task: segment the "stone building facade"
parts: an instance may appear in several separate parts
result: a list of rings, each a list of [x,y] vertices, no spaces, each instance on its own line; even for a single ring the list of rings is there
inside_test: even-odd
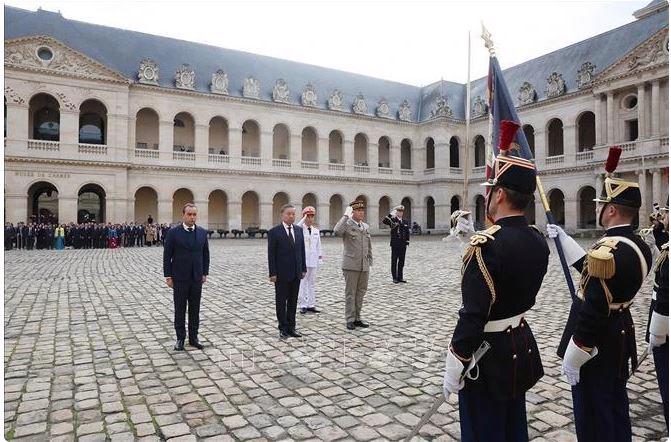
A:
[[[375,230],[383,228],[377,222],[396,204],[406,204],[410,217],[425,229],[448,229],[450,213],[458,207],[472,210],[480,224],[484,218],[483,179],[487,123],[484,79],[473,81],[471,137],[465,139],[465,85],[442,81],[421,88],[321,68],[69,20],[58,14],[5,7],[5,221],[47,220],[70,221],[144,222],[150,214],[158,222],[177,222],[183,203],[193,201],[198,205],[200,223],[211,228],[268,227],[278,220],[277,208],[286,202],[317,207],[317,223],[332,227],[348,202],[358,197],[367,202],[367,217]],[[504,74],[513,95],[555,216],[570,231],[595,228],[594,198],[602,184],[603,161],[610,145],[623,145],[620,175],[639,182],[643,192],[642,221],[654,202],[662,202],[668,196],[668,2],[656,0],[636,13],[634,22],[506,70]],[[527,213],[530,220],[543,225],[544,212],[538,197]],[[467,199],[463,202],[465,173],[468,169]]]

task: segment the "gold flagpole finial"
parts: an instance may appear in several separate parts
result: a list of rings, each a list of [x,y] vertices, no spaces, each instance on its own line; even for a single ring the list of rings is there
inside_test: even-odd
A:
[[[481,37],[484,41],[486,47],[489,51],[491,57],[495,56],[495,51],[494,44],[491,33],[486,29],[483,22],[481,22],[482,32]]]

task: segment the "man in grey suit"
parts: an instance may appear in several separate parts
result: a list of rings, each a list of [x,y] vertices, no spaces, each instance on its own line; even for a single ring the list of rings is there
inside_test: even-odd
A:
[[[363,222],[365,203],[359,199],[349,204],[343,216],[338,222],[334,228],[335,233],[343,238],[343,253],[342,268],[346,284],[346,299],[345,312],[348,331],[353,330],[357,327],[366,328],[370,326],[361,320],[361,311],[363,299],[368,286],[369,270],[373,260],[369,225]]]

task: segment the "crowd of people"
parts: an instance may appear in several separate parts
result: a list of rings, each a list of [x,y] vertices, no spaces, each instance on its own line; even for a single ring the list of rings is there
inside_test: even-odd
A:
[[[26,250],[36,249],[41,250],[62,250],[66,248],[81,249],[99,249],[125,247],[138,247],[162,245],[170,225],[154,223],[150,216],[146,223],[97,223],[91,222],[62,224],[23,222],[17,224],[5,223],[5,250],[21,249]]]

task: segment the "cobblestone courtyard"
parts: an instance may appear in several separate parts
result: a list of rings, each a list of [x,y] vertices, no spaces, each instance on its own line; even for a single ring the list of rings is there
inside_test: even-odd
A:
[[[203,291],[200,332],[206,351],[173,352],[172,294],[163,281],[161,265],[162,247],[109,250],[15,251],[5,252],[5,380],[5,437],[20,440],[215,440],[288,439],[341,440],[395,440],[405,437],[441,391],[444,357],[460,305],[458,248],[435,238],[414,238],[408,250],[405,285],[392,285],[388,267],[390,252],[386,238],[374,240],[375,260],[363,313],[372,328],[347,332],[344,322],[344,282],[340,270],[341,241],[325,238],[326,263],[318,273],[317,304],[323,314],[298,316],[298,327],[305,337],[281,342],[277,336],[273,288],[267,280],[266,240],[210,240],[212,260],[209,280]],[[535,309],[527,316],[541,348],[546,376],[526,395],[531,439],[574,440],[570,388],[559,376],[560,360],[554,355],[570,301],[555,252]],[[660,439],[666,431],[651,357],[628,383],[634,432],[638,440]],[[420,432],[428,440],[459,440],[457,401],[452,397]],[[651,289],[649,281],[633,307],[640,353]]]

